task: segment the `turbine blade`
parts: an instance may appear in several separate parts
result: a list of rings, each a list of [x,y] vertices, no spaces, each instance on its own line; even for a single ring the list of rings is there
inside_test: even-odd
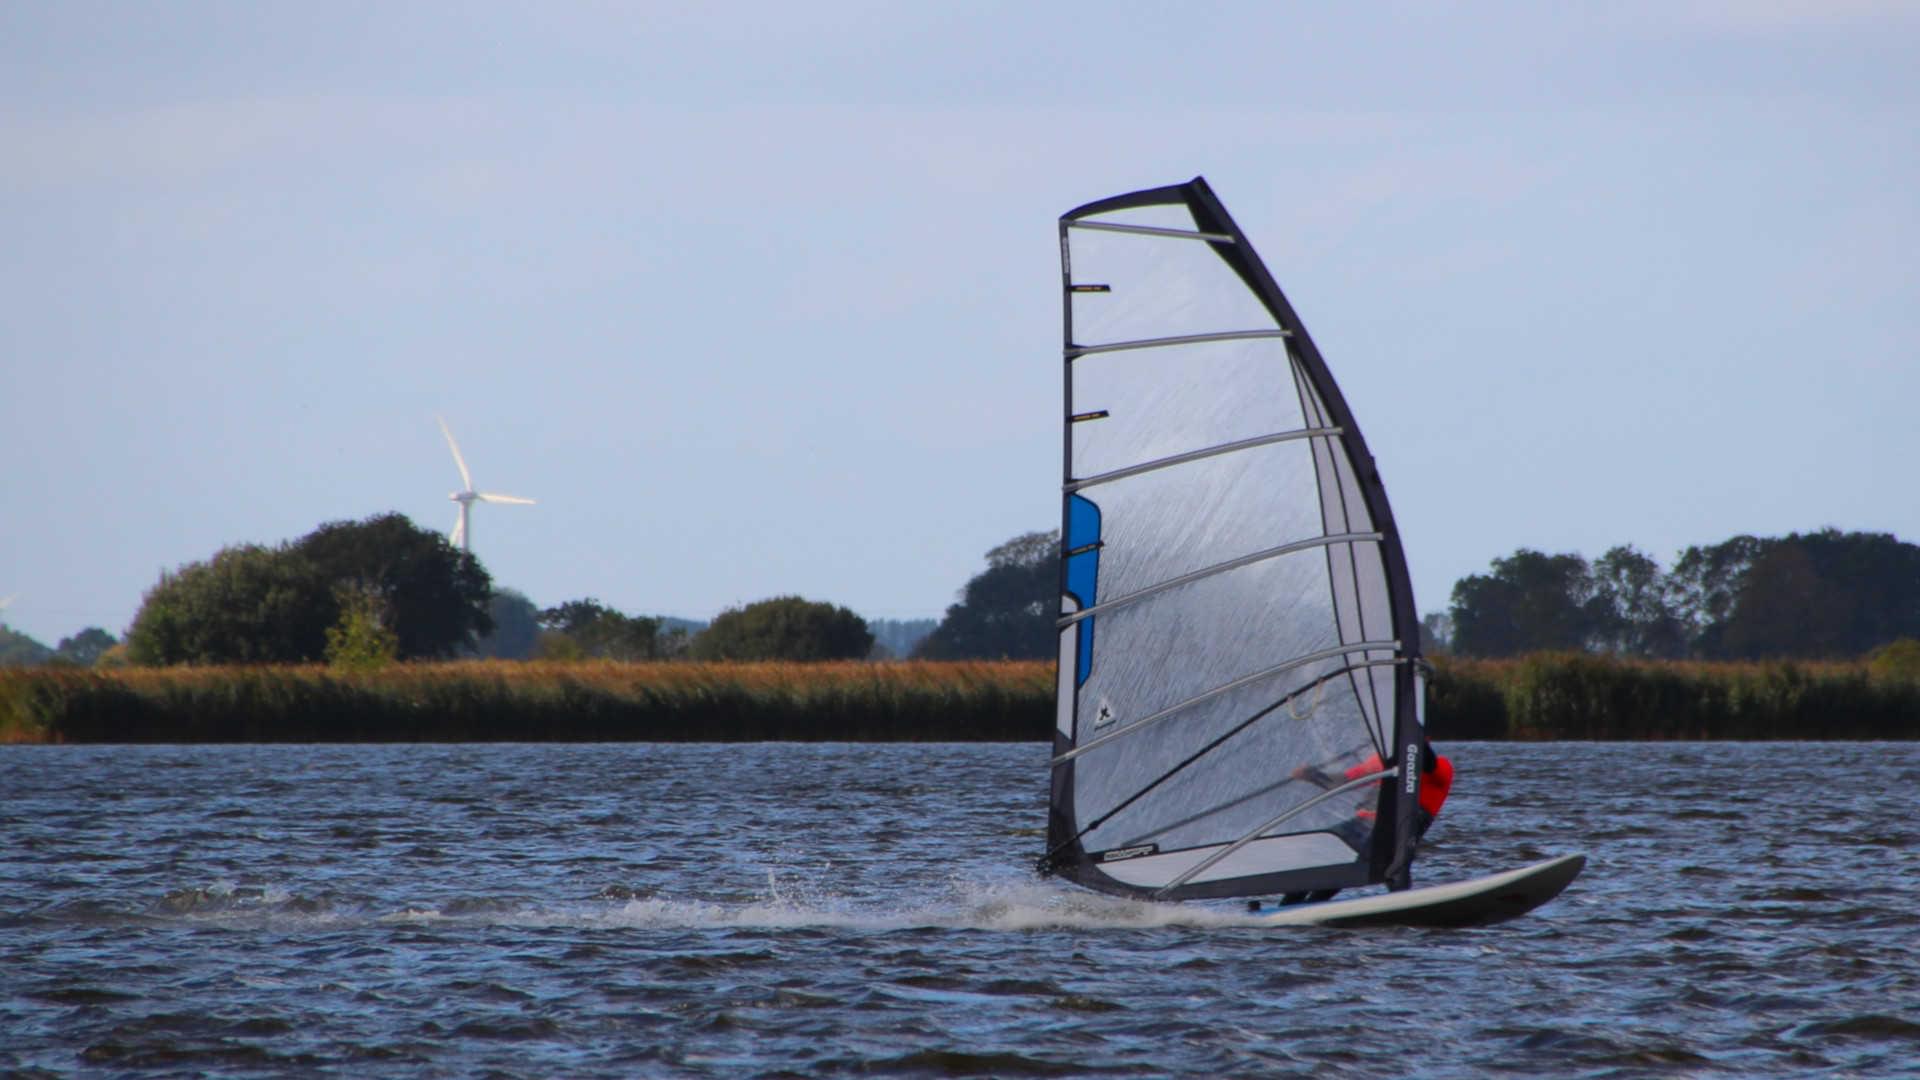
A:
[[[496,503],[534,505],[536,500],[528,498],[492,493],[478,493],[477,497],[481,502]]]
[[[436,418],[454,457],[463,480],[463,490],[471,491],[473,486],[467,464],[465,463],[454,437],[442,418],[437,416]]]
[[[455,525],[449,538],[449,545],[456,547],[461,546],[465,533],[466,515],[464,505],[457,516]]]

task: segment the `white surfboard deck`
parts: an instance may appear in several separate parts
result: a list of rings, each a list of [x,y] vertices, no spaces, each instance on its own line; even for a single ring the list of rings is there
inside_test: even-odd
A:
[[[1584,869],[1585,854],[1571,854],[1506,872],[1473,879],[1345,900],[1338,899],[1286,907],[1260,920],[1270,925],[1314,925],[1340,927],[1395,926],[1456,928],[1488,925],[1521,916],[1556,897]]]

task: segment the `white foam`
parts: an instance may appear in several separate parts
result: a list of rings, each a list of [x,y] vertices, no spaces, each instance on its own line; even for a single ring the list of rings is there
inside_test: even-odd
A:
[[[765,893],[740,900],[664,894],[620,900],[565,900],[486,904],[469,897],[441,906],[417,901],[385,910],[374,900],[364,910],[301,911],[282,906],[292,894],[281,886],[269,886],[260,902],[183,915],[194,920],[294,929],[304,926],[381,925],[558,927],[660,929],[794,929],[827,928],[884,931],[932,928],[1012,932],[1060,929],[1148,929],[1162,927],[1246,927],[1262,925],[1257,917],[1235,908],[1128,900],[1032,879],[956,880],[916,892],[909,887],[889,894],[845,895],[813,875],[785,876],[770,871]]]
[[[1192,905],[1161,904],[1117,898],[1035,882],[1008,881],[1002,882],[955,882],[938,894],[904,904],[875,900],[859,901],[818,894],[802,898],[776,893],[764,899],[735,904],[659,897],[633,900],[589,918],[593,925],[688,928],[842,928],[885,931],[927,928],[1000,931],[1059,929],[1134,929],[1170,926],[1253,926],[1259,922],[1243,913]]]

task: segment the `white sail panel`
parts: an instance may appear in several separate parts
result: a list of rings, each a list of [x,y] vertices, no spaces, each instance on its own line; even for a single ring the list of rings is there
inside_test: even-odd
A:
[[[1096,616],[1099,640],[1077,715],[1082,724],[1102,720],[1091,697],[1104,698],[1112,713],[1126,720],[1145,716],[1236,680],[1340,645],[1327,608],[1325,559],[1315,552],[1303,552],[1259,562],[1161,592]]]
[[[1276,384],[1286,379],[1289,363],[1284,343],[1280,338],[1220,341],[1088,355],[1074,361],[1073,412],[1103,412],[1107,415],[1071,424],[1073,478],[1081,480],[1139,464],[1229,443],[1308,428],[1297,397],[1280,393],[1222,396],[1219,385]]]
[[[1179,336],[1253,330],[1278,331],[1274,319],[1219,258],[1208,241],[1149,234],[1119,233],[1083,228],[1068,229],[1073,281],[1086,286],[1106,285],[1108,290],[1070,293],[1075,344],[1086,347]],[[1189,217],[1183,228],[1196,227]]]
[[[1276,865],[1294,868],[1309,868],[1341,864],[1352,859],[1352,849],[1332,833],[1319,832],[1258,840],[1203,869],[1202,864],[1220,853],[1224,845],[1185,849],[1172,854],[1150,856],[1105,864],[1102,870],[1117,880],[1145,889],[1191,871],[1198,871],[1192,879],[1196,883],[1250,876]]]
[[[1311,498],[1313,471],[1311,451],[1302,441],[1268,445],[1157,470],[1082,491],[1104,511],[1101,595],[1107,602],[1160,583],[1282,545],[1321,537],[1320,516]],[[1193,502],[1184,497],[1197,490],[1213,497]],[[1315,553],[1303,561],[1324,565],[1325,556]],[[1316,590],[1325,568],[1315,564]],[[1317,602],[1331,602],[1322,594]]]

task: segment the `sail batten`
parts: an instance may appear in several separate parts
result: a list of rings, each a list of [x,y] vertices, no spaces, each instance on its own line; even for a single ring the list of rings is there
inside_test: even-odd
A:
[[[1069,223],[1070,227],[1087,229],[1202,240],[1219,243],[1233,243],[1233,238],[1229,235],[1191,230],[1142,225],[1132,225],[1109,222],[1074,221]]]
[[[1313,341],[1241,231],[1202,179],[1087,203],[1061,218],[1064,387],[1059,695],[1046,867],[1101,891],[1176,899],[1403,881],[1413,852],[1413,789],[1395,777],[1418,745],[1425,674],[1399,535],[1364,440]]]
[[[1377,541],[1383,538],[1380,533],[1347,533],[1334,536],[1317,537],[1259,551],[1181,575],[1091,607],[1066,614],[1056,621],[1056,626],[1063,627],[1147,599],[1162,592],[1263,561],[1326,546],[1345,543]]]
[[[1097,345],[1074,345],[1067,348],[1066,355],[1069,360],[1088,355],[1114,352],[1216,342],[1281,338],[1288,336],[1285,330],[1240,330],[1198,334],[1177,335],[1111,342]]]
[[[1340,435],[1340,428],[1311,428],[1243,439],[1207,448],[1169,456],[1069,482],[1063,487],[1070,492],[1176,465],[1251,448],[1300,439]]]

